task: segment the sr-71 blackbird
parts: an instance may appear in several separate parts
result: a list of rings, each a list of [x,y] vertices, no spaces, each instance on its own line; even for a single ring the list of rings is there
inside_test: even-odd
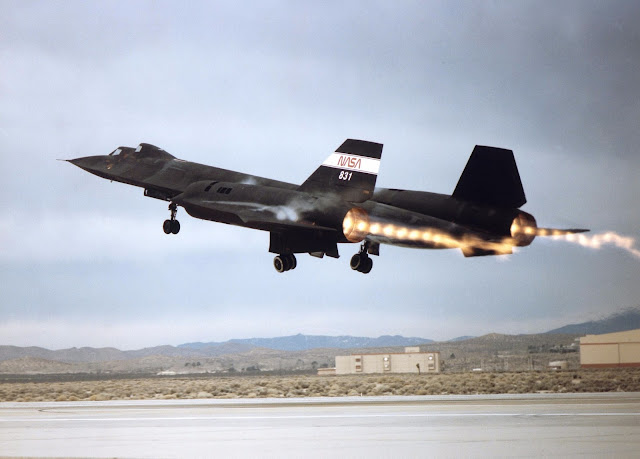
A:
[[[475,147],[452,195],[397,189],[375,188],[382,152],[382,144],[367,141],[348,139],[301,185],[293,184],[181,160],[154,145],[143,143],[136,148],[120,147],[107,155],[85,157],[69,160],[73,164],[102,178],[144,188],[144,195],[169,202],[170,218],[164,221],[163,229],[166,234],[177,234],[181,228],[176,216],[178,205],[193,217],[270,232],[269,251],[276,254],[273,267],[280,273],[296,268],[297,262],[294,254],[305,253],[318,257],[339,257],[337,243],[360,243],[360,250],[350,259],[350,268],[363,273],[370,273],[373,264],[369,255],[379,255],[380,244],[429,249],[460,248],[465,257],[511,254],[513,247],[529,246],[536,236],[564,235],[586,231],[581,229],[539,229],[533,216],[519,209],[527,202],[512,150],[483,146]]]

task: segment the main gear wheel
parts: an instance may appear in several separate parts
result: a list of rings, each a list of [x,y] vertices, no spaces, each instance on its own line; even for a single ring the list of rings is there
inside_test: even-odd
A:
[[[177,205],[173,202],[169,205],[169,209],[171,213],[170,219],[164,221],[163,226],[163,231],[167,234],[178,234],[180,230],[180,222],[176,219],[177,209]]]
[[[369,244],[367,240],[361,246],[361,248],[359,252],[352,256],[350,263],[351,270],[355,270],[364,274],[368,274],[372,269],[373,265],[373,261],[368,254]]]

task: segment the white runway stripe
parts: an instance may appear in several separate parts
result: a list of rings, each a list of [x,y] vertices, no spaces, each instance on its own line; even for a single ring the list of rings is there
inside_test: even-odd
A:
[[[589,413],[546,413],[542,414],[524,413],[417,413],[395,414],[353,414],[319,415],[292,415],[236,416],[232,415],[224,416],[147,417],[117,417],[113,418],[71,417],[35,417],[18,419],[0,418],[0,422],[12,423],[17,422],[137,422],[166,421],[201,421],[224,420],[280,420],[303,419],[343,419],[366,418],[406,418],[473,417],[501,417],[533,417],[537,418],[552,417],[604,417],[627,416],[640,416],[639,412],[601,413],[587,412]]]

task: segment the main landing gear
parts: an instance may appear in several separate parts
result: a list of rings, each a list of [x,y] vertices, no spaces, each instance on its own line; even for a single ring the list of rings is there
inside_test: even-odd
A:
[[[373,265],[373,260],[368,256],[368,251],[370,243],[366,240],[361,246],[360,251],[353,256],[350,261],[350,266],[352,270],[355,270],[364,274],[368,274],[371,270]]]
[[[180,224],[178,220],[176,220],[177,204],[172,202],[168,208],[171,213],[170,219],[164,221],[163,225],[163,229],[166,234],[178,234],[180,230]]]
[[[289,270],[295,269],[297,265],[296,257],[292,254],[282,254],[274,257],[274,267],[278,273],[282,273]]]

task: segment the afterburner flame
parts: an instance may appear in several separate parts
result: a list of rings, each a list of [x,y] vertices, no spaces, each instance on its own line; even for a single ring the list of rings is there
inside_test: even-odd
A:
[[[509,254],[514,247],[528,246],[536,236],[549,236],[556,240],[563,240],[593,249],[599,249],[606,245],[611,245],[624,250],[640,259],[640,249],[636,248],[634,238],[620,235],[614,232],[608,232],[587,236],[583,234],[577,234],[587,230],[538,228],[535,219],[529,214],[522,212],[513,222],[511,226],[511,237],[490,241],[471,235],[456,237],[448,233],[432,228],[424,228],[404,226],[381,221],[371,221],[371,217],[362,208],[354,207],[346,215],[343,222],[343,231],[346,238],[351,242],[362,242],[368,235],[384,237],[394,241],[413,243],[423,247],[444,248],[476,249],[486,250],[499,254]]]
[[[363,208],[354,207],[348,211],[343,220],[343,233],[346,239],[351,242],[361,242],[369,233],[369,218],[367,213]]]
[[[438,248],[461,248],[471,244],[475,246],[484,242],[480,240],[475,240],[472,242],[469,240],[460,240],[444,232],[430,228],[420,228],[403,226],[395,224],[374,222],[368,225],[368,234],[375,236],[381,236],[395,241],[425,243]],[[495,246],[494,242],[491,247]]]
[[[382,222],[372,222],[370,217],[364,209],[354,207],[348,211],[343,220],[343,233],[346,239],[351,242],[360,242],[369,235],[380,236],[388,238],[395,241],[422,242],[431,244],[435,247],[444,248],[460,248],[466,246],[469,242],[458,240],[443,232],[429,228],[422,228],[408,227],[390,223]],[[473,242],[474,245],[482,244],[482,241],[478,240]]]
[[[635,239],[631,237],[620,235],[614,232],[609,231],[609,232],[587,236],[583,234],[570,234],[565,236],[563,240],[593,249],[599,249],[606,245],[612,245],[623,250],[640,259],[640,250],[635,247]]]
[[[537,224],[533,216],[525,212],[520,211],[517,217],[513,221],[510,230],[511,236],[515,242],[515,245],[522,247],[530,245],[537,234]]]

